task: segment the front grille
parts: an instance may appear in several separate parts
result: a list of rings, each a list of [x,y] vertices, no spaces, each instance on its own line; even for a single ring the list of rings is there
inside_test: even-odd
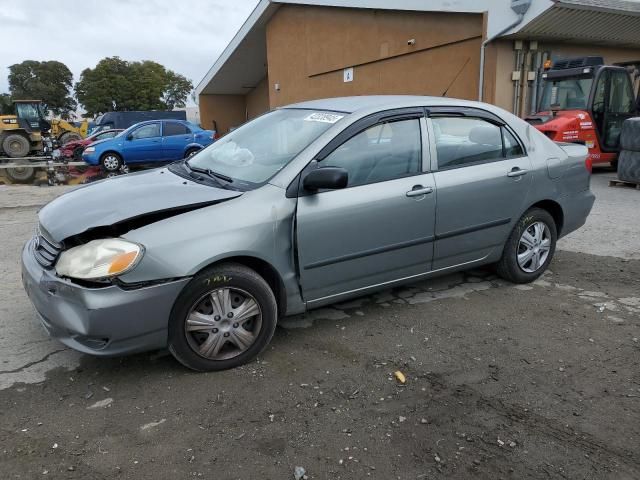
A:
[[[36,231],[36,235],[34,245],[34,254],[37,262],[45,268],[51,268],[55,263],[63,247],[50,239],[39,226]]]

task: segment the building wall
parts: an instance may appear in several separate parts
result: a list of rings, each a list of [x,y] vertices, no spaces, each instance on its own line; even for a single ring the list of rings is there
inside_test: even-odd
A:
[[[400,94],[441,95],[447,91],[447,96],[471,99],[477,98],[478,87],[479,55],[483,32],[483,14],[405,12],[287,5],[281,7],[267,25],[268,90],[271,108],[299,101],[327,97],[369,94]],[[343,82],[343,68],[353,67],[354,75],[352,82]],[[409,39],[415,39],[415,45],[408,45]]]
[[[213,129],[215,120],[218,133],[227,133],[230,129],[239,125],[246,121],[246,105],[245,96],[241,95],[212,95],[202,94],[199,98],[200,115],[202,128],[207,129]]]
[[[265,77],[253,90],[246,95],[246,104],[247,120],[252,119],[269,110],[269,86],[267,77]]]

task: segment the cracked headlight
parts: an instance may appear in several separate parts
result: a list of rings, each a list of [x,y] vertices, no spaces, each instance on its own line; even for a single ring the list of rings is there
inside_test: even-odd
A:
[[[88,280],[95,280],[112,277],[123,274],[133,269],[142,257],[144,250],[141,245],[120,239],[112,238],[91,241],[85,244],[67,250],[62,253],[56,264],[56,271],[59,276]]]

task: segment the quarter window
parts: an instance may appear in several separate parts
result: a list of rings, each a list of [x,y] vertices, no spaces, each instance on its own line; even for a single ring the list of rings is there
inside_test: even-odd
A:
[[[507,129],[477,118],[461,117],[437,117],[432,119],[434,128],[438,165],[439,170],[444,170],[520,156],[524,154],[522,147],[511,133]]]
[[[132,134],[133,139],[140,139],[158,137],[160,136],[160,132],[159,123],[154,123],[152,124],[148,124],[141,127],[134,131]]]
[[[175,122],[164,122],[164,129],[163,136],[167,137],[170,136],[185,135],[190,133],[190,130],[183,124]]]
[[[354,186],[384,181],[416,174],[421,171],[421,163],[422,153],[420,127],[418,118],[375,125],[354,136],[331,153],[322,162],[322,166],[333,166],[345,168],[348,172],[349,178],[348,186]]]

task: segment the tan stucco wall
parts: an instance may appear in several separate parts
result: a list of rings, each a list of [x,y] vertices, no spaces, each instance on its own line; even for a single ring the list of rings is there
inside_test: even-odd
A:
[[[241,95],[208,95],[204,94],[199,97],[200,116],[202,128],[209,129],[214,129],[213,120],[217,125],[218,133],[227,133],[231,127],[235,127],[246,121],[246,109],[245,96]]]
[[[234,128],[251,119],[269,110],[269,94],[267,77],[265,77],[255,88],[245,95],[213,95],[203,94],[199,96],[200,117],[203,128],[212,129],[214,120],[216,122],[219,134],[225,134],[232,128]]]
[[[253,90],[246,95],[246,104],[247,120],[252,119],[261,114],[269,110],[269,84],[266,76]]]
[[[483,16],[478,14],[420,13],[288,5],[280,8],[267,25],[267,48],[270,107],[275,107],[302,100],[338,96],[369,94],[406,94],[441,95],[449,87],[448,96],[472,99],[477,98],[480,47],[483,31]],[[354,81],[346,83],[342,80],[344,67],[354,67]],[[408,39],[415,39],[415,45],[407,45]],[[275,84],[281,87],[276,92]]]

